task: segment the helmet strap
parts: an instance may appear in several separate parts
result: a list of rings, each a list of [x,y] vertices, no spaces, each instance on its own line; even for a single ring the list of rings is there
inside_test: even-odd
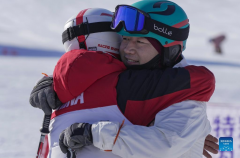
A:
[[[82,24],[86,24],[87,28],[87,34],[88,32],[87,36],[84,41],[80,42],[79,43],[78,37],[76,37],[78,41],[79,45],[79,48],[82,49],[87,49],[86,46],[85,42],[89,36],[89,25],[87,17],[86,18],[86,22]],[[74,33],[75,35],[75,32]]]
[[[86,46],[84,42],[80,42],[79,44],[79,48],[82,49],[86,49]]]
[[[170,68],[174,66],[176,64],[181,61],[182,58],[181,53],[182,55],[181,46],[179,45],[173,45],[175,46],[168,47],[164,47],[163,55],[162,60],[163,60],[162,63],[164,68]]]

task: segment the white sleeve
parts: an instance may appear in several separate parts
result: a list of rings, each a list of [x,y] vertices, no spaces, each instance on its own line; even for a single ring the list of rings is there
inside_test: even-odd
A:
[[[112,150],[113,153],[121,157],[126,158],[138,158],[149,157],[153,158],[158,157],[169,158],[167,157],[175,158],[179,157],[189,150],[194,144],[198,140],[204,140],[206,136],[210,133],[211,129],[210,124],[207,118],[206,111],[206,103],[190,100],[177,103],[161,111],[156,115],[155,122],[154,126],[149,127],[133,125],[127,125],[122,128],[114,146],[113,143],[120,125],[120,123],[112,122],[100,122],[92,125],[93,145],[103,150]],[[203,148],[199,149],[202,153]]]

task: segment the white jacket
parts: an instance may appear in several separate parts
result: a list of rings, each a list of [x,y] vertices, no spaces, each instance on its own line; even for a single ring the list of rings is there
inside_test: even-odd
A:
[[[206,103],[202,102],[193,101],[189,100],[190,101],[184,101],[180,103],[177,103],[159,112],[156,116],[154,126],[149,127],[133,125],[127,125],[123,126],[118,137],[115,145],[113,145],[113,142],[119,129],[121,122],[99,122],[92,125],[93,145],[103,150],[112,150],[112,153],[124,158],[200,158],[202,157],[204,141],[206,137],[211,131],[211,127],[209,122],[207,118],[206,109]]]
[[[154,126],[148,127],[132,125],[126,125],[121,129],[115,145],[113,143],[119,129],[121,122],[100,122],[93,124],[92,128],[93,140],[93,144],[100,149],[105,150],[112,150],[112,153],[124,158],[201,158],[202,156],[204,143],[206,136],[211,132],[211,128],[206,112],[206,103],[190,100],[177,103],[161,111],[156,115],[155,120]],[[179,64],[175,65],[175,67],[183,67],[187,65],[186,61],[184,58]]]

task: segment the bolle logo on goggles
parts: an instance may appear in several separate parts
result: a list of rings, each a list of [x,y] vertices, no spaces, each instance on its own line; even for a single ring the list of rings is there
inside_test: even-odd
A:
[[[169,36],[172,36],[172,31],[168,31],[166,27],[166,30],[163,26],[163,28],[159,27],[154,24],[154,30],[156,30]]]

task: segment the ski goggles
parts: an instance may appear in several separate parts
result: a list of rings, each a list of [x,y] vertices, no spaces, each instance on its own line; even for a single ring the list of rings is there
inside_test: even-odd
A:
[[[152,32],[154,33],[172,40],[181,41],[187,40],[189,31],[189,26],[185,28],[182,29],[173,27],[170,26],[155,20],[151,18],[149,14],[137,8],[131,6],[125,5],[118,5],[115,10],[115,13],[114,13],[112,22],[111,27],[114,31],[118,32],[122,31],[123,26],[125,31],[131,34],[149,34],[147,33]],[[150,12],[153,13],[154,15],[154,12]]]

